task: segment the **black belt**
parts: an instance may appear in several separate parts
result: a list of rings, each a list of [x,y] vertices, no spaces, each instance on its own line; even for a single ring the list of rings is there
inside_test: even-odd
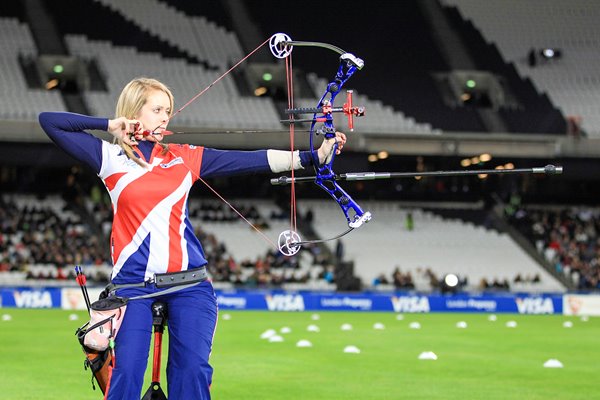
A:
[[[108,295],[119,289],[127,288],[146,287],[152,284],[154,284],[156,288],[166,288],[180,286],[192,286],[198,283],[206,281],[209,278],[205,267],[198,268],[194,268],[189,270],[170,273],[165,273],[155,274],[154,278],[140,283],[124,284],[117,284],[109,283],[102,294]]]
[[[202,282],[208,279],[208,275],[205,267],[202,267],[184,271],[171,273],[155,274],[154,283],[157,288],[168,287],[183,285]]]

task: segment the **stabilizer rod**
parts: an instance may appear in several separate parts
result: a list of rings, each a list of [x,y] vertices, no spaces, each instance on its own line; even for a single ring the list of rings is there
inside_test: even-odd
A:
[[[333,177],[334,180],[358,181],[383,179],[404,178],[434,176],[432,177],[455,176],[466,176],[486,174],[536,174],[555,175],[562,174],[563,170],[563,166],[546,165],[545,167],[541,167],[514,169],[497,169],[475,170],[428,171],[422,172],[362,172],[335,174]],[[272,185],[286,185],[295,182],[305,182],[314,181],[316,177],[314,176],[297,177],[293,178],[283,176],[278,178],[274,178],[270,180]]]

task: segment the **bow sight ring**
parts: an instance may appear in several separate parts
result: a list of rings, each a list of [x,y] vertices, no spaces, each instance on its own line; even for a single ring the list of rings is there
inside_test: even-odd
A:
[[[292,42],[290,36],[284,33],[276,33],[270,38],[269,42],[269,46],[272,53],[276,58],[282,59],[288,57],[291,53],[294,47],[288,43]]]

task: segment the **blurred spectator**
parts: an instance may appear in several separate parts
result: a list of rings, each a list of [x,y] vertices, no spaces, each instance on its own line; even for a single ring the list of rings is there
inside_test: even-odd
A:
[[[580,289],[600,289],[600,239],[597,234],[600,230],[599,210],[586,207],[545,209],[530,207],[519,207],[519,214],[507,215],[510,222],[525,236],[529,238],[536,248],[555,269],[569,278]],[[534,283],[540,280],[540,276],[535,276],[529,280]]]

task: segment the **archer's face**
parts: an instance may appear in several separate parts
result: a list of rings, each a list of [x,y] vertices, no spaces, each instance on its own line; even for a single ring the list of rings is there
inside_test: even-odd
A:
[[[167,128],[168,120],[171,112],[169,95],[159,90],[153,90],[149,92],[146,102],[140,111],[136,119],[142,123],[144,129],[159,133]],[[162,135],[156,135],[148,137],[158,140],[162,140]]]

